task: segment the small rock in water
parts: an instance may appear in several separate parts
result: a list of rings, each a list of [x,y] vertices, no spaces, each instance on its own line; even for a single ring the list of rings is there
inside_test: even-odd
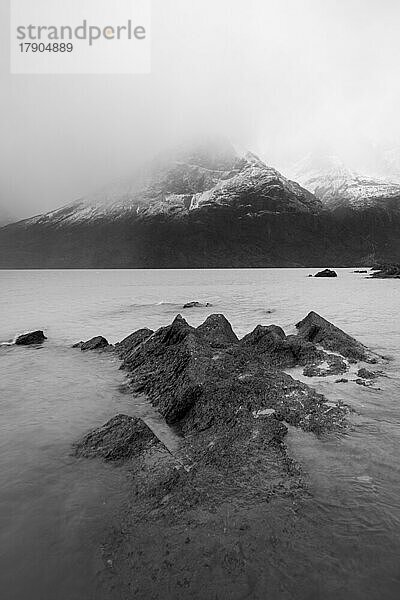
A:
[[[343,378],[336,380],[335,383],[348,383],[348,379],[344,378]]]
[[[376,379],[378,376],[378,374],[374,372],[370,371],[365,368],[360,368],[362,369],[359,369],[357,374],[359,378],[366,379]]]
[[[109,345],[108,341],[104,337],[100,336],[97,336],[85,342],[80,342],[74,345],[73,348],[79,348],[83,351],[86,351],[102,349],[108,347]]]
[[[362,386],[367,387],[371,387],[369,386],[373,385],[371,381],[369,380],[368,382],[367,380],[358,378],[358,379],[355,380],[355,383]]]
[[[44,335],[43,331],[39,330],[18,336],[15,342],[16,345],[30,345],[43,343],[47,339]]]
[[[185,309],[192,308],[197,308],[208,307],[212,306],[209,302],[204,303],[196,301],[192,301],[183,305],[184,310]]]
[[[328,269],[324,269],[326,270],[321,271],[314,275],[314,277],[337,277],[337,273],[335,271]]]

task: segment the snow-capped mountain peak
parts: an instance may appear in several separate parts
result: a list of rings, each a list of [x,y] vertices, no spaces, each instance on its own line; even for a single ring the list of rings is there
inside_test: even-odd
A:
[[[274,212],[319,210],[319,202],[308,192],[296,183],[287,179],[275,169],[268,166],[255,154],[248,152],[241,156],[235,152],[232,146],[220,144],[216,148],[212,147],[208,155],[204,147],[187,150],[185,154],[181,149],[169,156],[163,156],[135,171],[132,177],[126,181],[114,183],[87,197],[54,211],[26,220],[24,225],[43,224],[62,225],[106,219],[116,220],[129,216],[144,218],[164,215],[170,218],[178,218],[204,208],[228,206],[234,210],[240,210],[249,215]]]
[[[292,171],[296,180],[317,197],[328,210],[335,210],[345,208],[356,210],[374,208],[396,210],[400,210],[400,184],[384,177],[369,176],[348,168],[340,158],[334,155],[318,156],[309,155],[295,165]]]

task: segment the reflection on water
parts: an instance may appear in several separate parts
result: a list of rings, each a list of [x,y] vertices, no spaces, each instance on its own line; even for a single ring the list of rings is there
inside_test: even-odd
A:
[[[343,437],[331,436],[320,440],[296,430],[290,430],[289,443],[309,474],[314,496],[304,504],[303,513],[310,526],[321,529],[321,557],[307,555],[308,543],[304,540],[304,557],[317,579],[319,561],[324,564],[324,578],[315,598],[400,598],[400,467],[398,461],[400,446],[400,325],[395,317],[400,297],[398,280],[369,280],[342,269],[337,280],[308,279],[308,270],[146,271],[89,271],[0,272],[0,341],[12,340],[17,332],[43,328],[49,339],[41,349],[0,346],[0,565],[0,589],[7,590],[7,600],[65,599],[72,600],[102,599],[95,574],[103,567],[101,544],[111,527],[129,484],[124,470],[92,461],[76,461],[70,454],[71,443],[92,427],[100,425],[119,412],[142,415],[172,448],[178,441],[144,399],[133,400],[123,390],[124,376],[113,357],[84,354],[70,348],[72,343],[102,333],[113,343],[141,326],[154,328],[168,323],[179,311],[195,326],[211,312],[222,312],[230,319],[239,337],[260,323],[282,325],[288,333],[311,308],[331,320],[375,350],[394,359],[384,368],[388,377],[378,379],[377,389],[357,386],[352,380],[347,384],[334,384],[332,379],[307,381],[334,401],[340,399],[354,407],[353,431]],[[194,300],[210,302],[214,307],[183,310],[182,304]],[[299,598],[309,598],[299,589]]]

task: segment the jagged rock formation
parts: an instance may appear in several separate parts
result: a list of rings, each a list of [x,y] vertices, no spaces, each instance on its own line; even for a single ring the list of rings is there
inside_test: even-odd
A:
[[[118,461],[130,459],[143,454],[150,449],[156,446],[161,446],[161,443],[151,430],[141,419],[124,415],[117,415],[109,421],[103,426],[86,435],[83,439],[74,446],[76,456],[90,458],[99,457],[106,461]]]
[[[302,469],[289,457],[284,441],[289,424],[317,434],[346,429],[348,409],[340,402],[333,403],[281,370],[288,364],[320,365],[328,355],[307,339],[311,322],[321,327],[322,342],[333,340],[344,352],[358,343],[313,312],[298,336],[288,336],[279,326],[259,327],[239,341],[223,315],[212,315],[198,328],[191,327],[179,314],[170,325],[154,331],[140,329],[115,347],[120,356],[133,390],[143,392],[169,423],[174,423],[183,435],[179,449],[170,454],[141,420],[121,415],[86,436],[74,449],[78,456],[100,457],[104,460],[129,460],[130,491],[124,522],[118,529],[118,552],[128,558],[129,572],[135,574],[134,582],[129,582],[132,593],[150,597],[164,588],[171,579],[171,562],[179,576],[189,568],[197,574],[199,564],[219,560],[222,539],[233,538],[232,547],[222,553],[228,567],[218,579],[225,592],[227,584],[237,577],[230,588],[232,598],[237,591],[236,581],[248,581],[247,561],[241,563],[242,544],[253,544],[262,516],[271,524],[280,513],[283,527],[293,542],[293,520],[299,520],[293,506],[308,493]],[[253,554],[265,568],[265,547],[274,554],[274,538],[263,533],[260,550]],[[211,588],[207,587],[204,597],[212,597],[216,589],[214,580]],[[182,588],[180,579],[173,589],[174,597],[179,597]],[[304,533],[299,538],[299,549],[304,542]],[[153,557],[160,547],[159,561]],[[268,592],[263,585],[262,598]]]
[[[277,326],[259,327],[239,341],[224,315],[210,315],[203,324],[196,328],[191,327],[179,314],[171,325],[162,328],[146,339],[124,358],[122,368],[127,371],[134,391],[146,393],[169,424],[179,422],[184,429],[209,427],[214,421],[232,420],[233,406],[246,406],[252,412],[273,407],[279,415],[290,423],[299,424],[307,429],[319,428],[303,406],[313,406],[319,420],[322,414],[318,408],[323,400],[308,388],[285,373],[281,369],[297,366],[312,367],[327,363],[326,371],[318,374],[336,374],[346,372],[347,366],[342,358],[327,353],[305,338],[305,328],[296,336],[286,336],[283,330]],[[344,337],[339,337],[337,348],[345,342],[343,356],[348,350],[350,337],[342,332]],[[300,416],[305,410],[304,418]]]
[[[74,448],[78,456],[98,456],[106,460],[139,459],[136,473],[140,483],[140,494],[146,495],[150,485],[152,497],[157,496],[167,486],[169,495],[177,494],[181,503],[183,493],[189,505],[193,500],[193,489],[197,501],[205,501],[203,493],[226,497],[218,481],[222,474],[230,481],[234,473],[229,493],[242,494],[244,485],[251,495],[260,491],[272,475],[268,471],[272,455],[281,477],[289,477],[290,470],[283,441],[287,429],[282,422],[316,433],[345,429],[347,409],[340,403],[327,403],[324,397],[284,372],[284,368],[300,365],[318,375],[343,373],[349,368],[343,357],[351,361],[366,360],[371,354],[363,345],[312,311],[298,326],[299,334],[289,336],[277,325],[265,327],[260,325],[239,341],[224,315],[211,315],[197,329],[191,326],[179,314],[171,324],[154,332],[148,329],[137,330],[114,347],[122,360],[122,367],[127,373],[132,391],[144,393],[169,424],[178,424],[184,437],[180,455],[172,458],[141,419],[119,415],[102,427],[87,435]],[[156,447],[161,451],[161,462],[155,467],[152,453]],[[339,354],[330,354],[317,347],[316,343]],[[368,371],[360,369],[359,377],[372,377]]]
[[[377,358],[371,354],[365,346],[350,336],[316,313],[311,311],[303,320],[296,324],[299,337],[315,344],[319,344],[327,350],[339,353],[351,362],[364,361],[373,363],[377,362]]]
[[[128,336],[123,340],[115,345],[115,348],[120,358],[127,358],[131,352],[133,352],[138,346],[152,335],[154,331],[147,328],[143,328]]]
[[[238,339],[229,322],[222,314],[215,314],[208,316],[204,323],[197,328],[198,333],[200,333],[201,337],[213,348],[226,348],[238,342]]]

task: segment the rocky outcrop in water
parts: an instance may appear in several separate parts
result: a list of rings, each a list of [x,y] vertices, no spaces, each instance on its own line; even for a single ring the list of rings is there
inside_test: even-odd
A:
[[[100,350],[107,348],[109,345],[108,341],[104,337],[100,336],[97,336],[85,342],[82,341],[74,345],[73,348],[79,348],[83,351],[87,351]]]
[[[370,371],[365,368],[362,368],[358,370],[357,376],[362,379],[369,379],[367,380],[375,379],[379,376],[378,375],[376,372]]]
[[[314,275],[314,277],[337,277],[337,273],[334,271],[329,269],[325,269],[325,270],[319,272]]]
[[[241,340],[240,344],[248,348],[252,347],[255,351],[261,355],[272,365],[279,368],[290,368],[298,366],[304,366],[304,375],[309,376],[323,376],[343,373],[347,371],[347,366],[341,357],[329,354],[318,348],[315,344],[295,335],[291,335],[287,336],[281,328],[275,325],[265,326],[258,325],[254,331],[247,335]]]
[[[222,563],[228,565],[221,579],[224,589],[239,566],[243,539],[252,540],[260,526],[260,515],[268,514],[268,523],[274,523],[280,510],[284,528],[293,515],[295,503],[307,494],[307,487],[301,469],[286,451],[285,438],[290,425],[316,434],[347,429],[348,409],[340,402],[327,402],[324,396],[282,371],[289,366],[326,369],[327,357],[346,363],[342,357],[330,354],[316,345],[314,338],[353,354],[363,346],[314,312],[299,324],[299,334],[289,336],[277,325],[259,326],[239,341],[224,315],[211,315],[200,327],[194,328],[179,314],[172,323],[153,332],[147,329],[138,330],[115,346],[133,391],[144,393],[159,413],[183,435],[180,446],[172,455],[140,419],[119,415],[81,440],[74,449],[77,456],[97,457],[109,461],[129,460],[130,495],[120,533],[114,544],[119,560],[126,561],[130,592],[147,597],[162,597],[165,582],[170,581],[171,551],[179,582],[173,586],[174,597],[183,598],[182,576],[188,569],[197,573],[199,564],[220,560],[220,546],[215,550],[215,531],[219,540],[226,540],[228,527],[237,551],[223,551]],[[161,547],[160,561],[154,564],[154,551]],[[256,550],[262,564],[265,560],[264,554]]]
[[[161,443],[148,426],[144,423],[142,419],[123,415],[117,415],[109,421],[103,426],[86,435],[82,440],[75,444],[74,448],[76,456],[90,458],[99,457],[106,461],[118,461],[130,459],[144,454],[148,450],[156,446],[161,446]]]
[[[134,391],[147,394],[150,400],[169,423],[180,423],[183,430],[204,429],[216,422],[224,423],[232,419],[235,406],[246,406],[250,414],[265,409],[274,409],[277,415],[291,424],[299,425],[308,430],[318,430],[328,426],[323,417],[323,399],[303,384],[294,380],[281,369],[299,366],[314,368],[326,363],[329,374],[344,373],[348,367],[341,357],[326,353],[302,335],[288,337],[279,326],[259,326],[252,332],[239,341],[230,324],[223,315],[210,315],[203,324],[195,329],[179,314],[170,326],[161,328],[138,345],[123,360],[122,367],[127,373]],[[133,336],[142,336],[137,332]]]
[[[40,330],[28,333],[18,336],[14,343],[17,345],[28,345],[41,344],[47,339],[42,330]]]
[[[377,358],[372,355],[365,346],[319,315],[312,310],[303,320],[296,324],[298,331],[298,337],[321,346],[327,350],[336,352],[347,358],[351,362],[363,361],[372,362],[376,362]]]

